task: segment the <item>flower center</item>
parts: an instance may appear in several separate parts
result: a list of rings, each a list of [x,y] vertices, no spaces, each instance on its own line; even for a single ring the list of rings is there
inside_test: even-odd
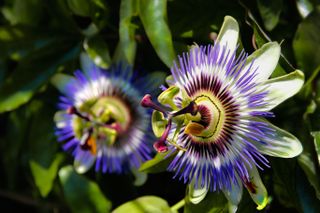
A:
[[[199,142],[211,142],[216,140],[219,136],[224,124],[225,116],[225,112],[223,107],[219,100],[210,94],[203,93],[202,91],[200,95],[195,95],[194,101],[198,107],[198,111],[200,115],[200,120],[198,116],[189,116],[190,120],[186,126],[185,133],[192,137],[193,140]]]
[[[108,145],[114,145],[116,141],[117,137],[125,132],[129,127],[131,120],[130,110],[127,105],[120,99],[116,97],[110,96],[105,96],[86,101],[82,105],[77,108],[73,106],[68,109],[68,113],[75,115],[72,123],[76,138],[80,139],[80,145],[83,150],[88,150],[95,155],[97,150],[97,143],[104,143]]]

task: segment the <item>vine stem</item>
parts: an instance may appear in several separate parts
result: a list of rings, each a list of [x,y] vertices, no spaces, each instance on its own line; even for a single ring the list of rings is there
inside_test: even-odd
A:
[[[171,208],[172,212],[176,212],[185,205],[185,200],[183,199],[181,200],[177,203],[172,206]]]

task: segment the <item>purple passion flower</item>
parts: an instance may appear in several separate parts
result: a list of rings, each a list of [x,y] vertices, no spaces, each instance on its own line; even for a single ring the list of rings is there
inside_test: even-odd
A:
[[[191,202],[198,203],[204,198],[208,190],[215,191],[222,191],[235,210],[242,196],[242,189],[244,185],[257,205],[258,210],[264,208],[268,201],[266,189],[260,178],[257,168],[269,167],[269,163],[264,155],[287,158],[295,157],[301,153],[302,147],[298,139],[291,134],[269,123],[265,118],[275,116],[270,110],[299,91],[304,81],[304,74],[298,70],[284,76],[269,79],[278,62],[280,55],[280,47],[278,43],[272,42],[266,44],[249,56],[243,51],[238,55],[236,54],[239,28],[237,22],[231,17],[226,17],[216,41],[214,45],[192,47],[188,53],[184,53],[177,61],[171,69],[172,76],[167,79],[168,88],[163,87],[163,91],[158,97],[160,106],[153,102],[150,95],[146,95],[141,102],[142,106],[155,109],[152,116],[152,125],[154,133],[160,139],[153,145],[158,152],[166,152],[170,155],[177,154],[169,165],[168,170],[174,172],[176,177],[189,184],[189,198]]]
[[[75,159],[74,166],[77,172],[84,173],[95,164],[95,171],[99,171],[111,173],[121,173],[133,168],[138,168],[143,161],[150,159],[151,147],[147,143],[150,121],[150,113],[145,109],[138,105],[145,91],[151,91],[155,89],[155,85],[159,85],[159,79],[152,75],[134,80],[132,73],[129,68],[125,69],[120,65],[107,70],[102,70],[94,66],[86,73],[79,71],[74,72],[75,77],[70,77],[62,90],[63,96],[61,96],[59,106],[61,110],[55,114],[55,119],[57,128],[56,133],[59,141],[64,141],[63,150],[72,150]]]

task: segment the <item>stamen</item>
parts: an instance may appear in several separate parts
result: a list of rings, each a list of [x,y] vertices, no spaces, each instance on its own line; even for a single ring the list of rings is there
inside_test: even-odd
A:
[[[165,143],[170,131],[172,122],[170,118],[168,121],[168,123],[164,132],[161,137],[153,146],[156,150],[158,152],[162,153],[168,151],[168,147],[167,147],[166,143]]]
[[[89,140],[92,134],[93,130],[91,127],[89,130],[85,132],[81,139],[80,144],[81,149],[86,150],[91,150],[91,144],[89,144]]]
[[[86,116],[80,113],[76,108],[77,107],[71,106],[67,109],[67,113],[70,114],[74,114],[87,121],[90,121],[90,119]]]
[[[150,94],[146,94],[142,99],[140,103],[142,107],[149,108],[151,108],[158,111],[162,112],[163,114],[167,114],[167,110],[166,110],[160,106],[159,106],[152,101],[152,96]]]
[[[189,113],[194,116],[198,113],[198,107],[194,101],[191,101],[189,105],[182,109],[176,112],[171,114],[172,116],[173,117],[184,114]]]

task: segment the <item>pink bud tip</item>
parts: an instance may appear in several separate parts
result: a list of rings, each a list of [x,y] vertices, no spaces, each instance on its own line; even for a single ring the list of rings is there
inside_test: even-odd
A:
[[[156,151],[160,153],[164,153],[164,152],[168,151],[168,147],[166,145],[163,141],[157,141],[153,146]]]
[[[65,111],[69,114],[75,114],[77,110],[76,109],[74,106],[71,106]]]
[[[152,101],[151,95],[150,94],[146,94],[142,99],[140,103],[142,105],[140,106],[146,107],[150,107],[151,106],[153,102]]]

